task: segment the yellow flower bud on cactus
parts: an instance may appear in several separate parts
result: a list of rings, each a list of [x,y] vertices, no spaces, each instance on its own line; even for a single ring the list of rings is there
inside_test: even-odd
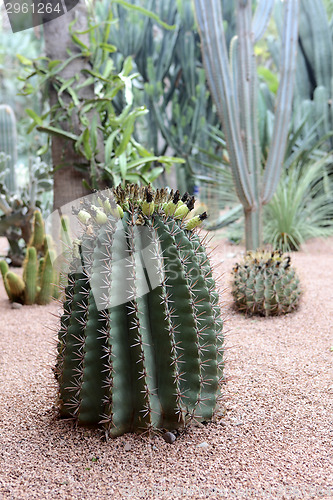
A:
[[[124,216],[124,212],[121,206],[117,204],[117,208],[118,212],[120,218],[123,218]]]
[[[174,218],[177,219],[181,219],[185,217],[189,213],[189,209],[182,201],[181,204],[176,210],[174,214]]]
[[[207,218],[207,215],[205,211],[203,214],[193,217],[187,221],[185,227],[187,230],[191,230],[198,226],[202,223],[203,220]]]
[[[84,210],[80,210],[77,215],[80,222],[87,225],[91,218],[90,214]]]
[[[150,202],[144,201],[141,208],[142,208],[142,212],[147,216],[151,216],[153,214],[155,206],[154,207],[154,202]]]
[[[150,185],[145,188],[144,194],[144,198],[142,202],[141,207],[143,214],[149,217],[154,213],[155,207],[154,199],[152,190]]]
[[[170,216],[173,215],[177,207],[177,206],[172,200],[165,204],[164,210],[165,214]]]
[[[97,223],[101,225],[106,223],[108,219],[107,220],[107,215],[102,211],[103,210],[97,209],[95,213],[94,218]]]
[[[112,209],[111,204],[109,199],[106,199],[103,204],[103,208],[104,208],[106,214],[110,215],[112,213]]]

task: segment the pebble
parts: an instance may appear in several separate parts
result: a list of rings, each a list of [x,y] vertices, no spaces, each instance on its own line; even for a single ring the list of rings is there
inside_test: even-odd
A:
[[[166,443],[171,444],[173,444],[175,442],[176,438],[176,436],[171,432],[165,432],[162,436]]]
[[[22,305],[22,304],[14,302],[11,304],[11,308],[14,309],[21,309]]]
[[[210,445],[206,442],[203,442],[199,444],[198,443],[197,447],[202,448],[208,448],[209,446]]]
[[[124,447],[124,451],[130,451],[132,448],[131,444],[129,443],[125,443]]]

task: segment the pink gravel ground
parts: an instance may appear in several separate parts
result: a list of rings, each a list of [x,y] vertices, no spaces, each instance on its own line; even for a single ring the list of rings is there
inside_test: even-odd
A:
[[[18,310],[11,308],[1,284],[0,289],[0,499],[200,499],[284,499],[333,498],[333,351],[333,239],[309,242],[301,252],[292,255],[292,260],[299,273],[304,292],[300,307],[295,313],[279,318],[246,318],[234,311],[229,289],[223,293],[226,336],[226,383],[222,390],[224,396],[213,423],[191,428],[172,445],[165,443],[161,437],[126,435],[105,443],[97,430],[77,428],[69,421],[59,420],[55,406],[56,386],[51,368],[55,360],[54,328],[57,320],[50,313],[57,313],[57,306],[26,306]],[[230,286],[230,270],[243,249],[229,245],[217,236],[218,247],[214,253],[214,262],[222,261],[223,286]]]

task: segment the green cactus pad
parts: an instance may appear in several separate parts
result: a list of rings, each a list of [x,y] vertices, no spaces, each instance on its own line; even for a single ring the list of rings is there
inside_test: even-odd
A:
[[[223,369],[223,326],[211,267],[201,240],[195,231],[186,229],[187,220],[180,218],[179,193],[131,185],[124,189],[117,187],[102,199],[100,194],[94,203],[84,202],[78,215],[83,227],[82,237],[75,248],[65,291],[64,309],[58,339],[58,353],[56,373],[59,384],[59,403],[61,416],[77,418],[78,423],[102,425],[108,435],[115,436],[128,432],[138,432],[150,429],[173,429],[182,428],[194,419],[201,421],[211,419],[216,406]],[[192,198],[183,212],[184,218],[193,207]],[[203,218],[194,222],[194,228]]]
[[[265,316],[285,314],[295,310],[298,304],[301,292],[300,288],[299,279],[295,271],[290,264],[290,257],[279,251],[270,252],[262,251],[256,252],[248,252],[242,262],[234,266],[233,271],[233,278],[232,293],[235,300],[236,307],[247,314],[252,315],[256,314]]]

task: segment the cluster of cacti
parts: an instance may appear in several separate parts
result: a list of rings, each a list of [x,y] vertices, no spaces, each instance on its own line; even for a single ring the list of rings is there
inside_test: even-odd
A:
[[[2,170],[5,177],[5,184],[9,192],[14,192],[16,187],[15,176],[15,166],[17,159],[17,144],[16,121],[15,114],[10,106],[2,104],[0,107],[0,154],[3,153],[4,157],[0,159],[0,174]]]
[[[282,36],[279,85],[274,108],[275,116],[271,141],[264,170],[262,166],[262,153],[260,149],[260,130],[258,116],[258,85],[254,46],[266,30],[274,5],[274,0],[267,0],[263,2],[257,2],[254,16],[251,1],[236,0],[237,35],[232,40],[228,51],[225,34],[223,12],[221,0],[194,0],[195,11],[201,40],[201,46],[207,79],[216,108],[221,121],[230,158],[230,164],[236,191],[244,209],[246,250],[254,250],[262,246],[262,206],[270,201],[277,186],[284,158],[292,106],[293,87],[297,50],[298,12],[299,0],[291,0],[283,3],[284,15],[284,24]]]
[[[295,88],[293,105],[294,109],[294,123],[295,131],[305,119],[302,135],[306,136],[311,131],[313,137],[312,141],[313,145],[321,138],[332,131],[333,125],[333,116],[331,103],[333,89],[332,85],[333,71],[333,26],[328,17],[323,0],[300,0],[300,14]],[[272,36],[268,39],[270,51],[275,62],[279,68],[280,41]],[[275,2],[275,18],[280,34],[283,28],[283,21],[281,13],[281,2]],[[327,145],[332,149],[333,142],[330,136]]]
[[[20,193],[15,192],[15,175],[16,151],[10,152],[10,146],[16,145],[15,118],[14,114],[5,107],[2,117],[0,109],[0,120],[2,120],[2,125],[0,122],[0,235],[7,238],[9,245],[8,257],[12,266],[21,267],[24,259],[25,246],[21,245],[22,239],[27,246],[30,239],[31,233],[31,224],[34,212],[36,208],[46,210],[51,200],[47,193],[51,191],[53,185],[53,181],[50,177],[50,167],[38,157],[34,158],[29,158],[28,170],[29,174],[24,185],[20,187]],[[7,123],[7,131],[1,128],[6,120],[3,118],[7,115],[13,120],[12,129]],[[1,151],[6,148],[7,153]]]
[[[55,257],[51,238],[45,234],[44,222],[41,213],[36,210],[34,214],[33,223],[33,227],[30,241],[27,247],[26,254],[23,264],[23,275],[22,277],[9,270],[8,263],[4,260],[0,261],[0,270],[2,275],[5,288],[10,301],[28,305],[36,303],[42,305],[48,304],[52,298],[58,296],[58,278],[57,273],[54,269],[52,263]]]
[[[236,307],[247,314],[252,315],[256,314],[266,316],[284,314],[292,311],[297,307],[301,293],[299,279],[295,271],[290,264],[290,257],[284,254],[280,251],[258,251],[256,252],[248,252],[242,262],[235,265],[233,269],[233,278],[232,293],[235,300]]]
[[[80,424],[102,424],[107,435],[114,436],[129,432],[138,432],[150,429],[175,429],[183,427],[193,419],[208,420],[212,417],[218,397],[223,364],[223,350],[222,323],[218,295],[209,260],[201,239],[194,229],[207,214],[185,219],[194,204],[194,199],[187,194],[180,199],[179,191],[155,190],[132,185],[126,189],[116,187],[109,196],[95,194],[94,204],[84,202],[77,215],[83,226],[82,238],[76,241],[70,266],[58,336],[58,353],[55,373],[59,383],[60,414],[64,417],[74,417]]]

